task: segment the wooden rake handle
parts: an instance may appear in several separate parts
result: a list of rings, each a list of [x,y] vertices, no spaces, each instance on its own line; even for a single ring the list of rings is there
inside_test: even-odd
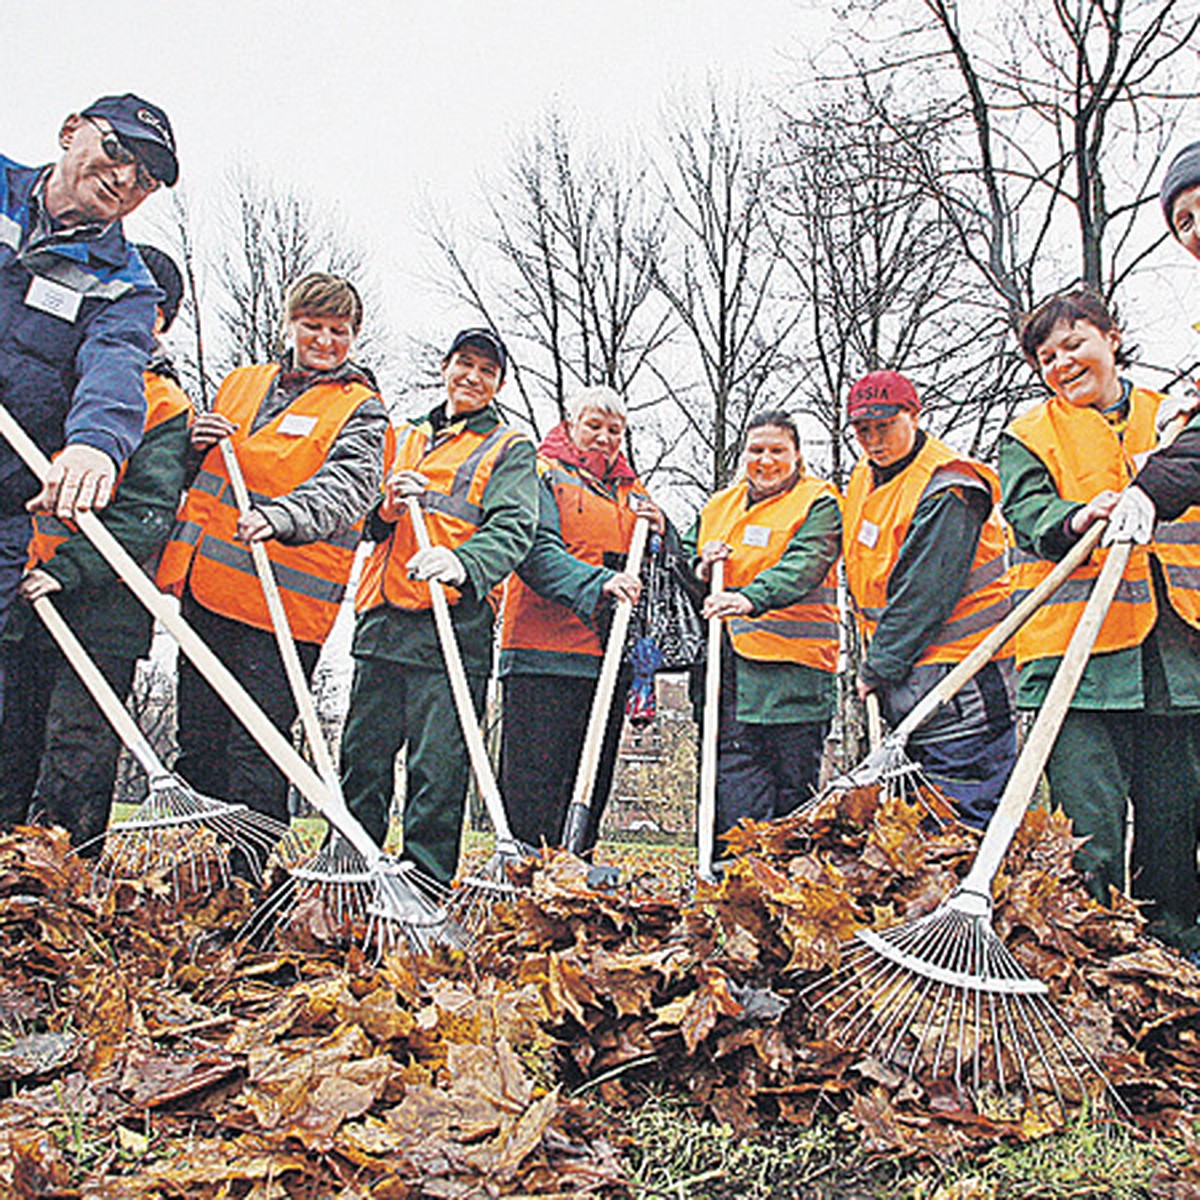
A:
[[[466,674],[444,589],[440,581],[430,580],[429,584],[436,627],[472,769],[498,842],[514,842],[500,792],[488,755],[470,693]],[[406,496],[405,501],[419,548],[423,550],[431,548],[432,544],[418,497]]]
[[[32,601],[32,607],[69,663],[76,672],[99,708],[130,752],[148,775],[151,784],[172,776],[128,711],[120,698],[47,595]]]
[[[891,738],[902,747],[916,729],[978,673],[1042,605],[1055,594],[1072,573],[1089,557],[1101,538],[1106,522],[1096,522],[1037,585],[1013,608],[1003,620],[918,702],[895,728]]]
[[[990,898],[992,882],[1020,824],[1049,756],[1130,557],[1133,543],[1123,542],[1111,547],[1009,780],[996,811],[991,819],[975,860],[959,891]]]
[[[76,513],[76,524],[143,606],[171,633],[183,651],[279,769],[293,781],[305,797],[324,814],[330,808],[330,794],[324,782],[269,719],[227,667],[182,617],[174,601],[161,593],[139,565],[92,511]],[[0,432],[35,476],[44,481],[51,463],[4,406],[0,404]],[[364,836],[377,857],[378,849],[364,831]],[[347,836],[358,850],[366,849]]]
[[[267,549],[261,541],[249,542],[250,553],[260,582],[287,677],[318,772],[332,792],[340,789],[340,782],[291,631],[290,624]],[[234,445],[228,437],[222,437],[219,445],[239,513],[245,518],[253,506]]]
[[[720,708],[722,618],[711,616],[708,620],[707,655],[705,669],[705,692],[701,744],[700,785],[697,819],[698,876],[705,881],[712,881],[715,838],[717,767]],[[718,560],[711,564],[710,595],[715,595],[724,590],[724,560]]]
[[[579,854],[583,848],[596,778],[596,772],[634,604],[622,598],[616,604],[579,761],[573,792],[564,823],[563,843],[572,853]],[[639,516],[635,523],[624,568],[625,573],[636,576],[640,574],[649,528],[648,519]]]

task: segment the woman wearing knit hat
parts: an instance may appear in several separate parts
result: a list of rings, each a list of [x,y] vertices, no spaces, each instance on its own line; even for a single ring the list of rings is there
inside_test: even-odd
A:
[[[1171,162],[1160,191],[1160,203],[1169,228],[1174,237],[1196,258],[1200,258],[1200,140],[1183,148]]]

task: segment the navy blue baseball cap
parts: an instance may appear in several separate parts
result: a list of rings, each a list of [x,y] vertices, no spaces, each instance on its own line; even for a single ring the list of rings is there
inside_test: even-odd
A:
[[[124,95],[103,97],[97,100],[82,112],[83,117],[98,117],[107,121],[122,142],[141,158],[152,175],[167,186],[173,186],[177,181],[179,170],[174,136],[168,117],[162,109],[128,92]]]
[[[447,360],[457,351],[465,345],[469,345],[495,359],[500,369],[500,381],[504,380],[509,356],[506,347],[497,333],[492,330],[483,327],[462,330],[455,336],[445,356]]]

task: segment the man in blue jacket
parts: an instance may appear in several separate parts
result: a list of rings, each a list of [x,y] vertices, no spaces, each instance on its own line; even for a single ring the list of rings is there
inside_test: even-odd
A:
[[[30,535],[29,510],[47,511],[62,519],[106,506],[119,468],[139,442],[146,416],[142,371],[154,347],[153,328],[159,291],[134,248],[124,238],[121,221],[162,184],[174,185],[178,172],[174,136],[165,112],[133,95],[103,97],[81,112],[70,115],[60,129],[61,158],[51,166],[27,168],[0,155],[0,401],[48,456],[58,452],[47,480],[41,487],[10,447],[0,439],[0,628],[2,632],[24,564]],[[3,710],[3,679],[0,675],[0,714]]]

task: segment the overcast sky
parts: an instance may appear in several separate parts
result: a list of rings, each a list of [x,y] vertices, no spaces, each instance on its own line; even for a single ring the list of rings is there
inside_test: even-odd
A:
[[[440,209],[464,210],[478,179],[495,174],[515,136],[552,106],[562,108],[587,131],[621,137],[653,124],[670,95],[700,89],[713,71],[727,82],[771,85],[790,70],[806,46],[818,44],[826,22],[822,7],[805,0],[380,0],[244,0],[240,3],[9,2],[4,16],[6,102],[0,115],[0,151],[22,162],[45,162],[56,155],[56,132],[63,116],[102,94],[132,90],[166,108],[176,131],[182,165],[181,184],[201,209],[228,168],[243,163],[323,203],[340,205],[352,234],[370,248],[392,322],[400,329],[421,321],[419,213],[426,197]],[[163,199],[153,196],[128,223],[135,236],[146,236]]]
[[[153,3],[8,0],[4,8],[5,103],[0,110],[0,152],[29,164],[56,156],[56,133],[63,117],[101,94],[132,90],[164,106],[175,125],[182,163],[181,181],[201,221],[225,171],[242,164],[343,213],[350,233],[368,249],[394,331],[441,338],[441,328],[471,315],[442,311],[421,275],[431,257],[417,232],[425,198],[443,212],[468,213],[479,179],[496,176],[515,137],[552,107],[562,110],[587,133],[622,138],[652,130],[670,98],[700,91],[708,77],[770,91],[796,76],[799,62],[831,36],[829,5],[810,0],[334,0]],[[1173,343],[1165,358],[1179,362],[1200,344],[1179,318],[1200,319],[1200,275],[1172,245],[1155,252],[1152,275],[1137,287],[1135,324],[1147,351]],[[154,241],[153,221],[168,205],[156,195],[130,221],[131,233]]]

